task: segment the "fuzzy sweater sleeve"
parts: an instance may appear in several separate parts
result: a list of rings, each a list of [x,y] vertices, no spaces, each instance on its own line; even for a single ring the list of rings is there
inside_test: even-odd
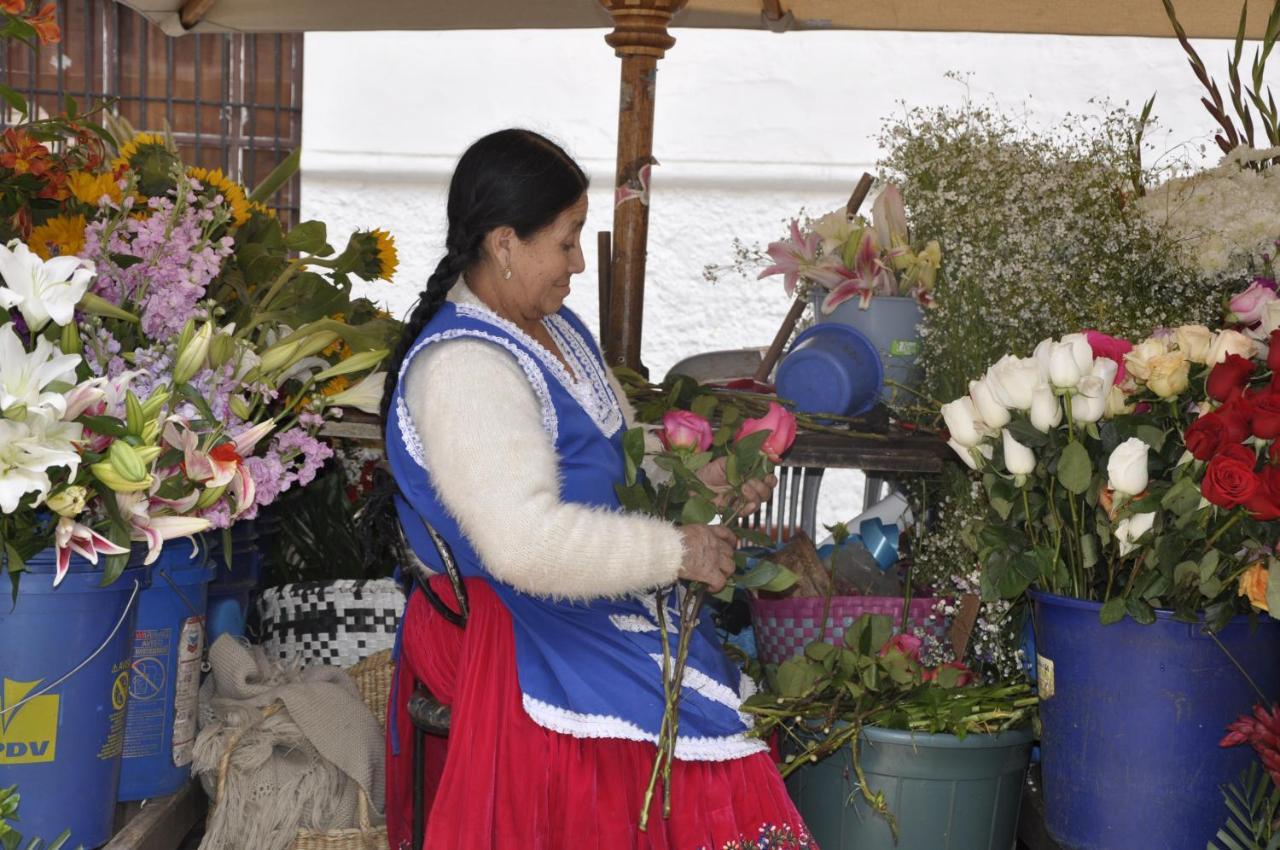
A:
[[[563,501],[560,496],[558,455],[543,426],[541,407],[520,367],[511,356],[490,343],[460,339],[437,343],[415,358],[406,375],[406,400],[424,449],[427,469],[443,503],[459,523],[492,576],[530,594],[577,599],[619,595],[671,583],[676,579],[683,555],[682,539],[676,527],[663,521]]]

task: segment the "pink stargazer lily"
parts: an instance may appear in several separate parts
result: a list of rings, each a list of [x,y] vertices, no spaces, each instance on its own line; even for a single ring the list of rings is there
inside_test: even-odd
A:
[[[784,289],[788,295],[793,295],[799,279],[803,278],[819,284],[829,289],[838,284],[841,278],[838,268],[838,259],[832,256],[818,258],[817,253],[822,240],[817,233],[804,234],[800,229],[798,220],[791,221],[791,238],[774,242],[768,246],[767,252],[774,262],[759,274],[758,279],[778,274],[784,275]]]
[[[56,568],[53,586],[58,586],[68,573],[72,554],[77,554],[96,565],[100,554],[109,556],[129,553],[128,549],[117,545],[91,528],[68,517],[61,517],[55,529]]]
[[[830,314],[839,305],[855,297],[860,298],[860,309],[867,309],[876,292],[889,290],[891,272],[881,263],[879,247],[873,230],[867,227],[863,231],[857,250],[850,259],[849,266],[839,268],[840,280],[825,297],[820,310],[825,314]]]
[[[183,464],[188,478],[212,488],[229,484],[235,476],[241,457],[231,444],[226,444],[229,450],[219,451],[217,447],[208,453],[199,449],[200,438],[178,417],[171,417],[164,430],[164,439],[168,444],[183,451]]]
[[[151,515],[154,499],[141,493],[115,493],[120,511],[129,527],[131,539],[147,543],[148,553],[144,563],[148,565],[156,560],[165,541],[181,537],[191,537],[212,527],[212,523],[207,519],[198,517]]]

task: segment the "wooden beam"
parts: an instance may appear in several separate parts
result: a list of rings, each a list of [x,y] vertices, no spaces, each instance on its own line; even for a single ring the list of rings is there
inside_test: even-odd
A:
[[[616,28],[605,39],[622,61],[613,236],[614,243],[608,323],[602,330],[604,350],[607,361],[641,371],[640,349],[650,196],[649,191],[650,170],[655,161],[652,156],[657,62],[675,42],[667,30],[673,15],[684,7],[688,0],[600,0],[601,5],[611,14]]]
[[[191,779],[177,792],[169,796],[150,800],[128,822],[102,850],[176,850],[181,847],[186,837],[205,814],[207,807],[206,797],[198,782]]]
[[[186,29],[191,29],[201,22],[205,16],[218,0],[183,0],[179,15],[182,26]]]

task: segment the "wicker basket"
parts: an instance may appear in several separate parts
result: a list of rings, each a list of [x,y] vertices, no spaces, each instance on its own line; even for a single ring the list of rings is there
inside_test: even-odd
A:
[[[793,597],[781,599],[763,599],[751,596],[750,605],[759,659],[765,663],[781,663],[800,654],[807,644],[820,639],[819,632],[826,600],[821,597]],[[839,644],[845,631],[863,614],[883,614],[892,617],[897,632],[904,604],[902,597],[850,596],[833,596],[830,601],[825,641]],[[908,622],[913,629],[919,627],[939,640],[946,639],[946,622],[933,611],[937,600],[933,598],[914,598],[909,602]]]
[[[365,792],[361,788],[357,808],[357,827],[324,831],[300,830],[290,850],[386,850],[388,843],[386,825],[372,825],[370,812],[371,804]],[[385,728],[386,706],[394,673],[390,650],[384,650],[362,660],[348,671],[366,704],[378,720],[380,727]],[[235,732],[220,760],[214,806],[221,800],[232,753],[242,734],[251,727],[247,726]],[[283,703],[275,702],[262,711],[262,718],[266,719],[283,708]]]

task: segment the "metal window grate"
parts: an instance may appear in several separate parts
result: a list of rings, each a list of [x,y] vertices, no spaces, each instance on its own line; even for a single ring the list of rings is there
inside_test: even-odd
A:
[[[116,98],[118,113],[139,129],[162,130],[167,124],[187,163],[220,170],[252,189],[301,142],[303,40],[301,34],[209,34],[170,38],[131,9],[109,0],[61,0],[57,10],[63,36],[60,44],[43,46],[34,53],[21,43],[0,43],[0,79],[23,95],[45,115],[59,113],[68,94],[84,109],[106,97]],[[297,175],[271,199],[286,225],[297,223],[301,181]],[[13,117],[0,110],[0,128]]]

